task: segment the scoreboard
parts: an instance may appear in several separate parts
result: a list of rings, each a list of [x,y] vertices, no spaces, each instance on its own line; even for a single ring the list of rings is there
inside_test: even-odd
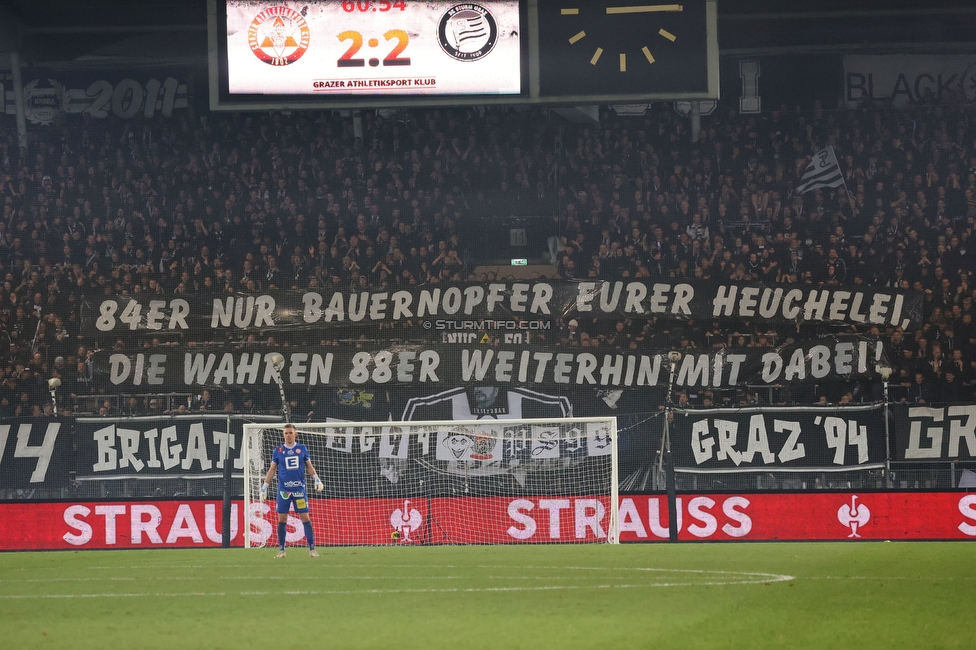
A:
[[[659,99],[705,99],[718,97],[718,55],[715,0],[692,0],[679,4],[639,4],[633,0],[425,0],[209,0],[208,13],[211,107],[216,110],[256,110],[474,104],[519,104],[648,101]]]

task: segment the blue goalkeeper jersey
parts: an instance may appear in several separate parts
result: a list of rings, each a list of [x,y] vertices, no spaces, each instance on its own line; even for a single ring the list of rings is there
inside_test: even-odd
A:
[[[309,457],[308,449],[305,445],[298,443],[291,449],[283,445],[277,447],[274,452],[272,460],[277,464],[278,490],[282,492],[305,492],[306,485],[305,480],[305,464]]]

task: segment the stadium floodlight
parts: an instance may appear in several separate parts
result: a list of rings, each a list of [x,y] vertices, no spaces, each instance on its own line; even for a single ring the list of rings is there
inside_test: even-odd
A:
[[[682,352],[673,349],[668,354],[669,377],[665,400],[663,447],[665,464],[667,497],[669,512],[669,541],[678,542],[677,507],[675,476],[670,435],[670,424],[673,417],[673,403],[672,399],[676,368],[678,363],[682,357]]]
[[[284,388],[283,381],[281,374],[281,370],[283,369],[285,360],[282,354],[275,352],[268,357],[271,363],[273,372],[273,378],[279,389],[283,415],[286,422],[290,422],[291,418],[290,414],[290,410]]]
[[[53,407],[53,411],[56,416],[57,414],[56,389],[60,387],[62,383],[60,378],[52,377],[47,380],[47,385],[51,396]]]
[[[298,424],[298,441],[308,447],[312,463],[325,484],[324,491],[307,493],[317,545],[415,545],[570,543],[618,543],[618,489],[616,417],[547,419]],[[275,447],[281,444],[284,424],[243,424],[245,547],[275,546],[275,504],[260,500],[260,489]],[[300,521],[294,517],[288,522],[287,545],[302,545],[304,531]]]
[[[883,414],[885,426],[885,442],[886,446],[885,469],[885,475],[888,488],[893,487],[893,483],[890,466],[890,424],[889,401],[889,380],[892,374],[892,368],[888,366],[880,366],[878,371],[882,378],[883,398],[884,403]]]
[[[270,360],[273,368],[276,373],[280,373],[284,366],[284,358],[282,354],[278,353],[274,353],[270,356]]]

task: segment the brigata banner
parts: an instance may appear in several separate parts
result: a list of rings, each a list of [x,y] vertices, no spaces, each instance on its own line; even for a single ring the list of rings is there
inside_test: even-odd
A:
[[[897,404],[892,406],[894,441],[891,460],[903,461],[976,460],[976,405],[955,405],[943,407],[912,406]]]
[[[396,345],[368,347],[348,344],[333,346],[271,347],[264,346],[228,347],[181,346],[160,348],[155,352],[98,352],[94,357],[96,373],[106,385],[118,390],[146,389],[167,391],[213,387],[271,385],[278,380],[272,360],[277,353],[285,359],[279,375],[285,388],[333,385],[350,387],[373,386],[453,387],[468,384],[512,385],[546,387],[590,386],[619,388],[666,385],[669,379],[667,351],[639,352],[551,346],[495,347],[484,345]],[[743,385],[764,385],[811,380],[874,378],[878,367],[887,363],[882,341],[874,337],[840,335],[771,348],[732,348],[684,355],[676,366],[675,382],[678,387],[716,388]]]
[[[142,417],[119,420],[103,418],[77,418],[74,439],[76,449],[76,470],[78,478],[95,477],[131,477],[202,475],[221,476],[228,453],[234,460],[234,469],[243,469],[243,462],[240,456],[241,422],[220,416],[196,416],[188,418],[160,418]]]
[[[615,281],[554,281],[540,281],[444,284],[390,291],[339,292],[274,290],[256,294],[99,296],[94,299],[91,311],[84,312],[82,334],[89,336],[124,332],[154,335],[164,332],[184,332],[208,341],[215,332],[353,327],[397,323],[435,333],[463,329],[504,329],[483,321],[506,323],[515,319],[546,324],[555,319],[607,319],[758,320],[785,322],[809,321],[854,325],[888,325],[907,328],[922,324],[922,292],[811,286],[716,283],[662,282],[647,280]]]
[[[0,489],[62,488],[68,484],[70,470],[74,465],[71,435],[71,418],[19,418],[5,420],[0,425]]]
[[[976,540],[976,494],[953,492],[818,492],[798,493],[681,494],[678,498],[679,540],[690,541],[826,541],[893,540]],[[557,499],[549,497],[463,497],[410,501],[381,498],[311,500],[317,544],[346,544],[549,543],[605,540],[609,512],[605,497],[580,496]],[[221,544],[221,503],[211,500],[0,503],[0,550],[33,550],[183,547],[215,547]],[[668,540],[667,497],[656,495],[622,495],[619,500],[621,542],[655,542]],[[271,503],[252,503],[251,545],[273,544],[275,517]],[[232,505],[231,545],[243,546],[243,505],[237,500]],[[300,543],[305,535],[299,518],[290,515],[285,533],[289,543]],[[316,512],[333,512],[330,525],[321,522]]]
[[[846,407],[842,410],[820,407],[776,407],[694,410],[676,410],[671,426],[671,436],[677,472],[834,471],[881,468],[885,460],[885,438],[882,405]]]

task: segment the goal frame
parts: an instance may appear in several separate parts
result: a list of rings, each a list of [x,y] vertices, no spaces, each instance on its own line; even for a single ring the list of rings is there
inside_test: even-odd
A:
[[[607,423],[611,441],[611,471],[609,497],[609,514],[606,544],[619,544],[619,480],[618,457],[618,432],[616,416],[598,417],[586,417],[538,418],[490,420],[377,421],[361,422],[291,422],[302,433],[303,427],[330,428],[352,428],[427,427],[476,426],[490,423],[503,426],[520,425],[540,425],[558,423]],[[273,429],[283,430],[287,422],[262,422],[258,423],[244,423],[242,431],[242,456],[244,468],[243,532],[244,548],[252,548],[251,539],[251,505],[253,498],[251,486],[252,482],[250,432],[254,430]]]

